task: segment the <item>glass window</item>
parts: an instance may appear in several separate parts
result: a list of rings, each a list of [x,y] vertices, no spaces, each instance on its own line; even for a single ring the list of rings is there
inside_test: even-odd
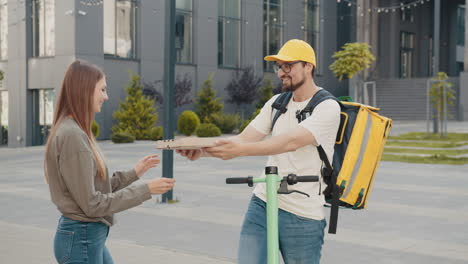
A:
[[[42,126],[51,126],[53,123],[54,106],[55,94],[54,89],[41,89],[39,95],[39,124]]]
[[[310,44],[313,48],[316,54],[316,59],[318,62],[318,56],[321,55],[317,52],[319,47],[319,30],[320,26],[319,7],[319,0],[306,0],[305,5],[306,5],[305,10],[305,15],[304,24],[302,28],[304,32],[304,40]]]
[[[32,146],[41,145],[46,143],[53,121],[54,108],[55,94],[54,89],[35,89],[31,90],[32,100],[32,124],[33,122],[32,131]]]
[[[457,11],[457,45],[464,46],[465,36],[465,6],[463,5],[459,5]]]
[[[405,7],[405,5],[410,4],[412,0],[406,0],[400,2],[401,8],[401,13],[400,11],[401,16],[400,18],[402,22],[408,22],[413,23],[414,21],[413,9],[412,9],[411,5]]]
[[[177,63],[192,63],[192,18],[193,14],[192,5],[192,0],[176,0],[176,17],[175,38],[176,60]]]
[[[401,32],[400,47],[400,77],[403,78],[409,78],[413,77],[412,74],[413,50],[414,50],[414,35],[413,33],[405,32]]]
[[[219,12],[218,27],[218,64],[220,65],[232,67],[238,67],[240,59],[240,31],[241,27],[240,8],[240,0],[219,0],[218,3]]]
[[[433,40],[431,35],[428,40],[429,41],[428,56],[428,62],[429,60],[428,67],[428,76],[432,76],[433,74]]]
[[[129,0],[104,0],[104,54],[124,58],[136,58],[136,5],[135,1]]]
[[[263,4],[264,8],[264,20],[263,43],[263,52],[264,56],[277,53],[281,45],[282,40],[283,22],[282,14],[283,4],[282,0],[264,0]],[[272,63],[268,63],[264,60],[264,71],[273,71]]]
[[[0,90],[0,145],[6,145],[8,142],[8,91],[3,90]]]
[[[176,0],[176,9],[179,9],[188,11],[192,11],[193,7],[192,6],[192,0]]]
[[[47,56],[51,56],[55,55],[55,0],[32,0],[32,35],[33,45],[32,56],[35,57]]]
[[[8,10],[7,0],[0,0],[0,60],[4,60],[8,59]]]

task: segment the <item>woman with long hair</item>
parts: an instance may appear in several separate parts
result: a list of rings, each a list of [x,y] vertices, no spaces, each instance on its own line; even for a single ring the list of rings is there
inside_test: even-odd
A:
[[[157,178],[144,182],[131,183],[136,181],[147,171],[160,163],[157,155],[149,155],[138,161],[134,168],[128,171],[115,172],[110,177],[102,154],[91,131],[91,125],[96,112],[100,112],[103,102],[108,100],[105,74],[96,66],[81,60],[76,60],[67,69],[58,98],[51,132],[46,146],[44,166],[46,179],[49,185],[52,200],[62,215],[59,220],[54,240],[54,253],[58,263],[79,263],[112,264],[113,261],[105,245],[110,226],[115,222],[112,214],[134,207],[151,198],[151,194],[162,194],[173,188],[175,180],[166,178]]]

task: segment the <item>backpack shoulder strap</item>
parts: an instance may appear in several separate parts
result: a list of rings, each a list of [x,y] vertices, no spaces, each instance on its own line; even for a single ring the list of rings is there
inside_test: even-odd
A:
[[[333,185],[332,188],[332,196],[330,216],[329,224],[329,228],[328,232],[331,234],[336,234],[337,222],[338,218],[339,202],[339,189],[336,184],[337,178],[337,174],[334,170],[322,146],[320,144],[317,148],[320,158],[325,165],[325,167],[322,171],[322,176],[329,178],[329,184]],[[337,98],[327,91],[322,89],[317,92],[309,102],[305,108],[300,112],[301,117],[304,119],[313,112],[314,108],[319,104],[324,101],[330,99],[334,100],[340,104],[340,108],[342,106],[341,102]]]
[[[302,111],[303,112],[305,112],[312,113],[315,107],[322,102],[326,100],[331,99],[336,101],[340,104],[339,100],[329,92],[327,90],[323,89],[321,89],[315,94],[306,106]]]
[[[337,176],[333,169],[332,165],[329,160],[322,146],[320,144],[317,148],[320,158],[325,165],[326,169],[322,171],[323,177],[330,177],[330,184],[334,184],[332,191],[333,192],[332,196],[329,228],[328,232],[332,234],[336,233],[337,222],[338,216],[339,200],[339,196],[338,187],[336,184]],[[324,89],[321,89],[312,97],[304,109],[298,113],[299,117],[302,117],[302,120],[312,113],[315,107],[322,102],[326,100],[331,99],[336,101],[342,106],[341,102],[334,96],[329,92]],[[292,92],[285,92],[280,95],[275,101],[272,105],[273,110],[272,115],[272,125],[272,130],[279,116],[287,111],[287,106],[292,96]]]
[[[285,113],[287,110],[287,106],[292,96],[292,92],[285,92],[279,95],[272,105],[273,110],[272,115],[272,123],[271,128],[272,130],[276,122],[280,115]]]

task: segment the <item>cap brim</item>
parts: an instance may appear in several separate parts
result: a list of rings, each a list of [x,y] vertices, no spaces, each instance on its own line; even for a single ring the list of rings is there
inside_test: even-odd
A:
[[[269,56],[265,56],[264,59],[266,61],[288,61],[288,62],[292,61],[296,61],[299,60],[288,56],[280,55],[271,55]]]

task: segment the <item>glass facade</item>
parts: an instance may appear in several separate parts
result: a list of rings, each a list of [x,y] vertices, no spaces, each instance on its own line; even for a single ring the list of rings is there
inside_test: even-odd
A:
[[[281,47],[283,30],[283,0],[263,0],[263,18],[264,23],[263,38],[263,55],[266,56],[272,54],[276,54]],[[264,61],[264,70],[272,72],[273,71],[272,64]]]
[[[32,57],[55,56],[55,0],[32,0],[31,6],[32,10],[31,15],[32,13],[32,39],[33,43],[32,50]]]
[[[184,63],[189,64],[193,63],[192,50],[192,31],[193,5],[192,0],[176,0],[176,17],[175,38],[176,60],[177,63]]]
[[[55,93],[54,89],[39,89],[35,90],[32,90],[33,102],[33,132],[32,145],[42,145],[46,143],[53,121],[54,107],[55,97]]]
[[[459,5],[457,9],[457,23],[456,27],[457,31],[456,30],[457,38],[457,45],[462,46],[464,46],[465,38],[465,6]]]
[[[405,32],[401,32],[400,35],[400,78],[409,78],[413,77],[413,71],[412,73],[413,64],[414,42],[414,35],[413,33]]]
[[[8,91],[2,90],[0,90],[0,145],[6,145],[8,142]]]
[[[8,9],[7,0],[0,0],[0,60],[7,60],[8,58]]]
[[[132,59],[136,57],[136,5],[135,1],[127,0],[104,0],[104,53],[109,56],[113,56],[123,58],[128,58]]]
[[[304,34],[304,40],[310,44],[313,48],[315,52],[316,56],[317,65],[318,65],[319,57],[320,53],[318,52],[319,48],[319,39],[320,27],[319,4],[320,0],[306,0],[305,3],[304,25],[302,27]]]
[[[240,0],[218,0],[218,65],[230,67],[238,67],[240,63],[240,39],[241,23]]]

